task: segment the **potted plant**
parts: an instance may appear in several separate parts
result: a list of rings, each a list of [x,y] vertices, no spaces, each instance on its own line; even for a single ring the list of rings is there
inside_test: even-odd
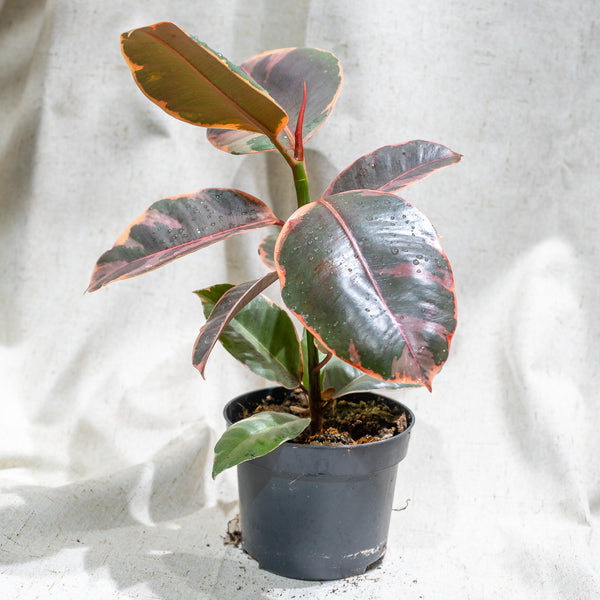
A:
[[[243,546],[265,568],[287,576],[309,579],[334,579],[362,572],[385,552],[397,465],[404,456],[415,415],[398,402],[379,396],[376,390],[420,385],[431,389],[431,380],[446,360],[456,324],[456,305],[452,272],[433,226],[421,212],[396,194],[436,170],[459,161],[461,156],[442,145],[418,140],[386,146],[356,160],[330,183],[319,199],[310,199],[303,146],[330,114],[342,82],[340,62],[330,52],[309,48],[278,49],[254,56],[238,67],[170,22],[163,22],[122,34],[122,51],[139,88],[155,103],[175,118],[206,128],[209,141],[219,149],[235,154],[278,151],[290,167],[299,207],[288,219],[281,219],[262,201],[237,189],[211,188],[157,201],[129,225],[112,248],[99,257],[87,291],[93,291],[113,281],[138,275],[232,235],[260,228],[276,228],[261,243],[258,251],[269,272],[248,283],[215,285],[197,291],[207,319],[193,347],[193,365],[202,373],[216,341],[255,372],[280,386],[237,397],[224,408],[229,427],[216,445],[213,477],[226,468],[238,465]],[[385,424],[363,434],[359,443],[329,426],[342,423],[342,406],[354,427],[385,415]],[[278,282],[286,310],[266,298],[261,292]]]

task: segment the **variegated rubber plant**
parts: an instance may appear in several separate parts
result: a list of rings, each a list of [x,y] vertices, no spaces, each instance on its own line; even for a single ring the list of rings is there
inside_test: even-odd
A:
[[[290,167],[299,208],[284,222],[262,201],[237,189],[211,188],[156,201],[132,223],[97,263],[87,291],[94,291],[110,282],[141,274],[215,242],[246,231],[274,226],[278,229],[263,240],[258,251],[269,272],[259,279],[235,285],[223,284],[197,290],[207,321],[200,331],[193,350],[193,365],[203,374],[210,353],[218,339],[230,353],[256,373],[287,388],[305,388],[309,397],[310,418],[263,412],[231,426],[216,445],[213,476],[227,467],[266,453],[310,427],[312,434],[322,429],[324,400],[351,392],[418,385],[431,389],[431,380],[445,363],[456,324],[456,305],[452,271],[433,226],[421,212],[397,195],[399,191],[441,168],[460,161],[460,155],[439,144],[419,140],[382,147],[358,159],[336,177],[318,199],[310,200],[303,146],[330,114],[343,80],[339,60],[330,52],[309,48],[287,48],[262,53],[237,66],[172,23],[164,22],[122,34],[122,51],[139,88],[152,101],[175,118],[206,128],[209,141],[219,149],[234,154],[278,151]],[[288,312],[267,299],[261,292],[278,281]],[[299,320],[303,333],[299,337],[289,311]]]

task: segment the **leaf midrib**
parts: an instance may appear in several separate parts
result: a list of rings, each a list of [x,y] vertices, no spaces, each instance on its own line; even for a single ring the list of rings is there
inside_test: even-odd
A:
[[[221,96],[227,100],[232,105],[250,122],[254,125],[270,139],[277,135],[285,125],[285,122],[277,132],[271,133],[265,125],[254,117],[233,100],[234,99],[212,82],[179,51],[156,35],[147,30],[146,34],[153,38],[175,53],[186,64],[195,72],[211,87]],[[204,46],[200,46],[207,52],[211,54],[221,65],[222,63],[212,50]],[[233,75],[243,81],[239,75],[225,65],[222,65]],[[284,109],[269,96],[273,103],[276,105],[287,115]],[[260,94],[260,90],[254,89],[255,92]]]
[[[402,336],[415,364],[423,375],[423,380],[428,382],[428,378],[417,358],[416,353],[403,328],[385,300],[378,285],[373,276],[370,268],[353,234],[342,216],[332,204],[326,198],[322,198],[316,202],[320,202],[332,215],[339,225],[349,241],[361,266],[381,303]]]
[[[257,338],[252,334],[250,334],[249,330],[238,322],[234,318],[228,326],[232,326],[241,330],[245,333],[246,337],[251,339],[255,341],[255,347],[258,347],[264,351],[264,353],[272,357],[273,361],[274,362],[281,367],[284,372],[292,376],[292,379],[297,379],[290,372],[286,367],[284,363],[279,359]]]
[[[171,251],[181,249],[186,249],[186,246],[192,245],[196,242],[200,242],[199,248],[190,248],[189,253],[193,252],[211,244],[222,240],[221,235],[228,236],[247,231],[249,229],[257,228],[256,225],[265,227],[276,222],[273,218],[258,220],[249,224],[227,229],[219,233],[219,238],[207,243],[203,246],[201,241],[208,238],[196,238],[183,243],[168,247],[156,252],[150,253],[126,263],[121,268],[126,268],[133,267],[118,277],[120,278],[124,275],[128,275],[137,268],[142,267],[152,258]],[[182,254],[175,254],[169,261],[179,258]],[[161,263],[149,270],[153,270],[162,266],[168,263]],[[116,271],[110,271],[103,279],[112,275]],[[111,279],[105,283],[102,283],[100,287],[114,281]],[[113,261],[104,264],[110,265]],[[131,239],[129,234],[127,239]],[[110,252],[114,247],[107,251]],[[124,244],[119,245],[124,247]]]

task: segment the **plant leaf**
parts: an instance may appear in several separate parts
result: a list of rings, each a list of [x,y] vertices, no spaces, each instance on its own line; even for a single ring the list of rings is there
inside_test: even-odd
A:
[[[159,267],[179,257],[236,234],[268,226],[279,221],[268,207],[260,200],[239,190],[211,188],[190,194],[164,199],[152,204],[148,209],[132,222],[115,243],[112,249],[102,254],[96,265],[87,291],[94,291],[112,281],[132,277]]]
[[[332,397],[339,397],[347,394],[359,392],[383,389],[399,389],[409,387],[415,387],[411,384],[391,382],[378,379],[366,374],[347,363],[334,356],[323,368],[324,377],[323,382],[323,387],[326,388],[332,387],[335,391]]]
[[[313,202],[298,209],[285,224],[276,245],[275,258],[281,284],[283,300],[309,330],[335,355],[370,375],[389,381],[422,384],[430,389],[432,378],[445,362],[456,323],[456,309],[452,271],[432,225],[421,212],[395,195],[363,190],[339,194]]]
[[[212,474],[213,478],[226,469],[248,460],[262,456],[272,451],[286,441],[296,438],[310,423],[310,418],[301,418],[291,414],[278,412],[264,411],[232,424],[225,432],[214,447],[215,454]]]
[[[338,96],[342,81],[342,70],[338,59],[330,52],[312,48],[285,48],[266,52],[250,58],[241,65],[242,70],[248,73],[250,77],[264,87],[286,112],[289,118],[289,124],[296,125],[303,99],[303,84],[306,83],[307,98],[302,135],[304,143],[311,137],[329,115]],[[208,139],[218,148],[233,154],[242,154],[274,150],[273,144],[265,136],[244,132],[210,128],[207,132]],[[294,145],[294,134],[287,128],[278,136],[286,149],[292,150]]]
[[[301,381],[303,369],[299,342],[294,325],[287,312],[262,295],[259,295],[240,311],[223,330],[219,338],[224,348],[234,357],[258,375],[279,383],[290,390],[297,387]],[[201,298],[205,315],[209,319],[216,305],[226,292],[235,286],[228,284],[220,284],[194,292]],[[194,352],[194,364],[197,364],[195,347]]]
[[[238,313],[253,299],[278,279],[277,272],[272,272],[262,278],[234,286],[221,297],[211,312],[206,323],[201,329],[194,346],[193,361],[194,366],[198,369],[203,377],[206,363],[211,352],[219,337],[225,328]]]
[[[330,184],[322,196],[326,197],[341,192],[360,189],[375,190],[390,193],[396,193],[400,190],[426,177],[435,171],[460,161],[461,155],[440,144],[419,140],[381,147],[377,150],[358,159],[338,175]]]
[[[269,234],[265,237],[259,245],[258,253],[261,259],[264,264],[271,269],[275,270],[274,253],[275,244],[279,235],[280,231]]]
[[[205,45],[198,42],[175,24],[168,22],[162,22],[121,34],[122,51],[137,84],[147,97],[169,114],[181,120],[205,127],[214,126],[258,132],[274,137],[284,128],[288,120],[286,113],[266,91],[237,67]]]

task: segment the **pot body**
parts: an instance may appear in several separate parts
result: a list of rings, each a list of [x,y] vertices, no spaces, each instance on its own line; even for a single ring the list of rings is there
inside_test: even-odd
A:
[[[399,406],[407,412],[408,428],[400,434],[382,441],[352,446],[311,446],[286,442],[269,454],[237,465],[240,506],[240,519],[243,549],[260,563],[260,567],[277,574],[297,579],[318,580],[338,579],[362,573],[385,554],[398,464],[406,455],[410,432],[414,423],[414,414],[398,402],[369,392],[353,395],[362,398],[378,398],[390,405]],[[287,391],[283,388],[269,388],[240,396],[227,404],[224,413],[229,424],[240,419],[242,406],[252,409],[268,395],[282,399]]]

